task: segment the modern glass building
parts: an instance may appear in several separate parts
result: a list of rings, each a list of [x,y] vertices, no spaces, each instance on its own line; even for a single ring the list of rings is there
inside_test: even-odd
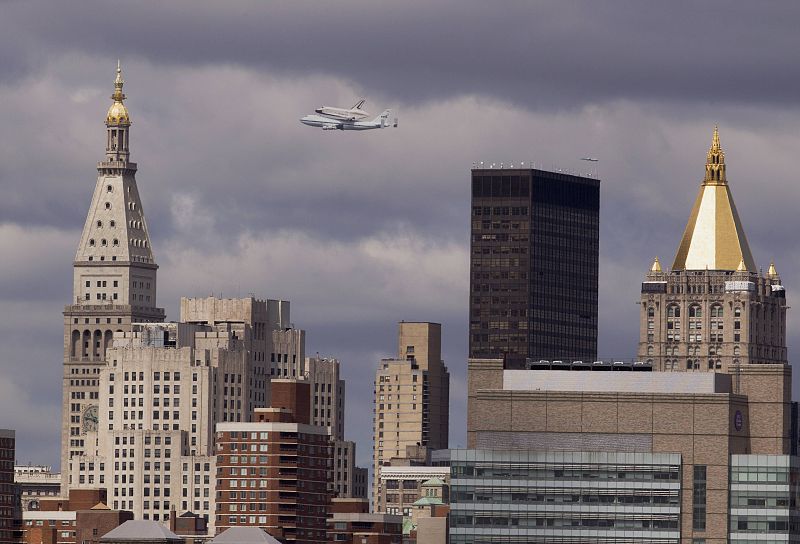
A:
[[[694,465],[689,477],[692,481],[692,527],[681,527],[681,493],[683,465],[680,454],[589,452],[554,452],[471,450],[451,450],[451,512],[450,527],[452,544],[529,543],[567,544],[612,543],[663,544],[680,542],[681,534],[705,530],[705,512],[709,502],[704,484],[707,478],[705,465]],[[800,513],[797,508],[800,495],[800,457],[785,455],[731,455],[729,486],[729,542],[743,544],[800,543]],[[705,544],[705,538],[692,538],[692,544]]]
[[[523,367],[526,358],[594,361],[597,348],[597,303],[599,224],[599,180],[577,176],[533,169],[472,169],[470,319],[470,358],[505,358],[508,368]]]
[[[795,456],[777,455],[732,455],[730,469],[730,543],[751,544],[770,542],[784,542],[791,543],[800,542],[800,516],[798,512],[798,497],[800,493],[800,458]]]
[[[451,450],[451,544],[513,543],[678,543],[680,539],[681,456],[677,454],[464,450]]]

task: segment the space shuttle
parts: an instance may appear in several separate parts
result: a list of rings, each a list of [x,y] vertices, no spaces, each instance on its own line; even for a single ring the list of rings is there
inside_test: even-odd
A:
[[[342,108],[325,106],[315,109],[316,113],[335,119],[346,121],[357,121],[367,118],[370,114],[362,109],[366,99],[360,99],[351,108]]]

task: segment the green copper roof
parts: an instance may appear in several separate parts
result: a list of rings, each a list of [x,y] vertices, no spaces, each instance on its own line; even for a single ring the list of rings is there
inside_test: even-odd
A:
[[[440,498],[436,497],[422,497],[412,504],[415,506],[434,505],[439,505],[444,503]]]

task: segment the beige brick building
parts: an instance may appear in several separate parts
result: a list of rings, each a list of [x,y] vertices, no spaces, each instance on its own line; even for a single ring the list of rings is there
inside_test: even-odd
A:
[[[664,271],[657,257],[641,288],[641,320],[638,356],[641,361],[651,361],[657,370],[717,371],[734,372],[738,366],[754,363],[786,364],[787,360],[786,337],[786,305],[785,292],[774,264],[770,264],[765,275],[759,271],[753,258],[727,182],[725,156],[716,130],[707,157],[706,172],[671,269]]]
[[[401,322],[399,326],[397,359],[383,359],[378,368],[374,385],[375,406],[373,457],[373,509],[379,512],[377,499],[380,495],[380,469],[391,458],[404,456],[408,446],[425,446],[430,449],[446,449],[448,443],[449,421],[449,373],[441,358],[441,324],[426,322]]]

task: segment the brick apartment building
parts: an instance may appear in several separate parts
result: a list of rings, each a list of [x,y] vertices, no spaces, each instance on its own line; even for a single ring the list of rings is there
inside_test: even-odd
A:
[[[217,424],[217,497],[216,530],[220,532],[231,527],[260,527],[276,538],[289,543],[326,543],[326,520],[330,499],[328,478],[332,465],[332,450],[328,428],[310,425],[310,386],[306,380],[276,379],[272,382],[271,408],[256,408],[252,422],[230,422]]]

